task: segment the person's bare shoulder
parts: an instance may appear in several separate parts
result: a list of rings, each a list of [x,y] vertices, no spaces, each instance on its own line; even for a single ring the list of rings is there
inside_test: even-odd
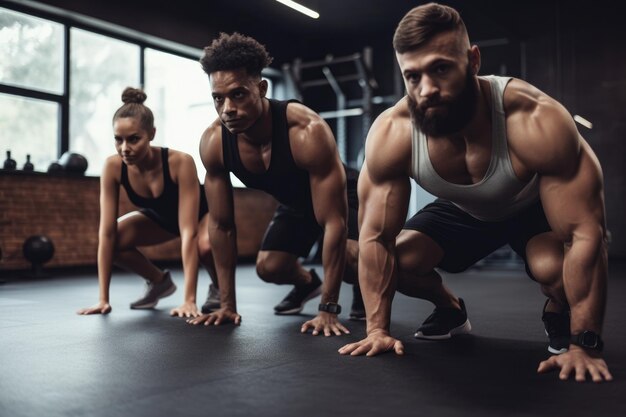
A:
[[[185,152],[170,148],[169,149],[168,156],[168,160],[170,168],[170,174],[176,183],[179,179],[182,172],[193,177],[197,176],[196,171],[195,162],[192,156]]]
[[[209,166],[223,165],[222,144],[222,125],[218,117],[206,128],[201,137],[199,147],[200,156],[204,166],[208,169]]]
[[[289,138],[293,157],[297,164],[305,168],[313,164],[314,165],[333,157],[337,152],[335,139],[331,129],[324,119],[318,114],[311,109],[304,105],[299,103],[289,103],[287,107],[287,121],[289,132]]]
[[[580,150],[582,139],[579,134],[572,117],[563,105],[545,93],[525,81],[513,79],[508,84],[504,94],[504,106],[506,117],[506,125],[509,148],[527,168],[535,172],[547,174],[560,171],[570,166],[572,160],[576,160]]]
[[[388,177],[404,174],[409,175],[412,147],[411,143],[412,125],[406,97],[379,115],[372,125],[367,137],[365,147],[365,157],[370,176],[374,179],[378,178],[382,180]]]
[[[121,157],[117,154],[113,154],[106,158],[103,166],[102,173],[102,177],[105,178],[114,180],[119,183],[121,180],[121,169],[122,161]]]

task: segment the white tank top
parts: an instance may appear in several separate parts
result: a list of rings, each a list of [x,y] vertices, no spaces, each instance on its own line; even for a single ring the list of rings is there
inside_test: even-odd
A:
[[[477,183],[468,185],[463,185],[447,182],[439,176],[433,167],[429,157],[426,136],[413,125],[411,175],[420,186],[428,192],[438,197],[449,200],[461,209],[479,220],[488,221],[500,221],[511,217],[535,202],[539,196],[539,181],[537,173],[527,183],[518,179],[512,166],[508,149],[503,98],[504,90],[511,77],[485,76],[491,87],[492,123],[492,153],[489,166],[483,179]]]

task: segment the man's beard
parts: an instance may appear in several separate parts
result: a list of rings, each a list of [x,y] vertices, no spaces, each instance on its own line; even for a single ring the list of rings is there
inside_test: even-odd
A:
[[[424,107],[420,107],[414,99],[407,95],[409,106],[413,124],[426,135],[435,137],[442,136],[457,132],[461,130],[468,124],[475,114],[476,108],[476,99],[478,95],[478,89],[475,84],[474,77],[468,66],[466,73],[465,85],[459,96],[451,100],[443,100],[438,97],[426,103]],[[437,107],[435,112],[427,114],[428,106],[439,105],[442,107]]]

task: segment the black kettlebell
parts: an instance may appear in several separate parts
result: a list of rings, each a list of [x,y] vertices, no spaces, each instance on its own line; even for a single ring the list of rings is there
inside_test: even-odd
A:
[[[49,261],[53,257],[55,250],[53,243],[48,237],[41,235],[33,235],[26,239],[23,244],[23,254],[26,259],[32,263],[32,277],[44,277],[43,270],[43,264]]]

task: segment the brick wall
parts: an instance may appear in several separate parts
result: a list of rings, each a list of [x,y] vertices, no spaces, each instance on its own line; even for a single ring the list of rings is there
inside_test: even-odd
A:
[[[23,241],[31,235],[45,235],[51,239],[55,247],[55,255],[44,267],[90,266],[96,264],[99,214],[99,177],[73,177],[40,173],[8,172],[0,170],[0,248],[2,255],[0,270],[30,269],[30,262],[25,259],[22,252]],[[247,189],[235,189],[235,216],[238,234],[237,243],[240,257],[254,257],[259,248],[262,237],[277,204],[273,198],[259,191]],[[169,242],[141,249],[150,259],[162,261],[180,260],[180,238]],[[120,215],[134,209],[122,189],[120,193]]]

